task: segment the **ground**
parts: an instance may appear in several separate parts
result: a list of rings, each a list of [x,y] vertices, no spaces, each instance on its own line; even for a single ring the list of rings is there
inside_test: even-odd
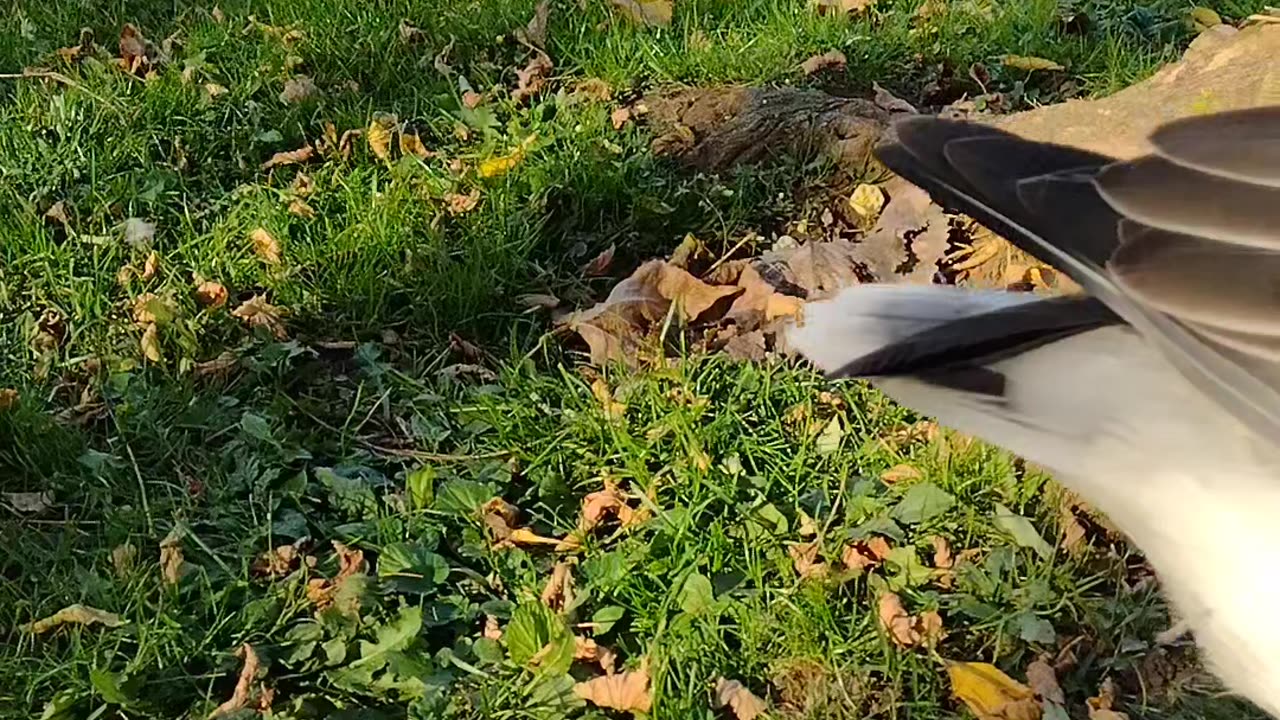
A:
[[[668,255],[691,233],[717,256],[766,250],[815,186],[841,186],[833,168],[803,156],[717,173],[694,171],[653,153],[642,116],[621,123],[615,112],[677,85],[792,84],[869,97],[873,82],[924,106],[987,90],[1004,92],[1010,109],[1114,91],[1148,75],[1193,37],[1183,2],[927,2],[880,0],[853,12],[819,12],[801,0],[676,0],[671,26],[648,26],[600,0],[554,0],[542,41],[532,0],[356,3],[319,0],[207,3],[10,1],[0,27],[0,351],[0,490],[4,491],[0,596],[0,717],[176,717],[269,713],[279,717],[548,718],[611,717],[610,702],[659,718],[743,717],[750,707],[715,708],[737,681],[778,717],[957,717],[969,712],[953,695],[946,662],[990,661],[1021,682],[1038,657],[1054,668],[1065,704],[1035,704],[1035,715],[1083,717],[1108,680],[1129,717],[1234,717],[1256,712],[1219,695],[1185,641],[1156,642],[1170,620],[1140,556],[1040,473],[1004,452],[930,425],[859,383],[831,384],[785,358],[754,364],[687,352],[639,368],[587,366],[583,349],[554,328],[551,313],[589,305],[646,258]],[[1050,81],[999,61],[1005,54],[1047,58],[1066,67]],[[807,76],[801,62],[837,49],[847,65]],[[611,654],[617,662],[611,698],[592,691]],[[1209,3],[1229,21],[1258,10],[1260,3]],[[78,604],[60,623],[29,624]],[[611,246],[613,261],[582,270]]]

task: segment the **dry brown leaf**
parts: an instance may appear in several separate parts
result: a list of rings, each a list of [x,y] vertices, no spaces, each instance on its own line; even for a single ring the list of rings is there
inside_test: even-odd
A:
[[[648,277],[647,273],[651,273],[659,295],[671,302],[676,303],[682,311],[686,320],[693,321],[722,299],[739,293],[742,289],[731,286],[718,286],[710,285],[700,280],[682,268],[660,260],[654,260],[640,267],[632,277]]]
[[[916,623],[904,608],[898,595],[891,593],[885,593],[879,598],[878,607],[878,617],[883,628],[887,631],[894,642],[901,647],[910,647],[920,643],[922,638],[916,627]]]
[[[575,660],[597,663],[602,670],[608,675],[614,674],[617,661],[617,655],[615,651],[605,646],[601,646],[592,639],[575,636]]]
[[[498,619],[492,615],[486,615],[484,628],[482,632],[482,636],[488,639],[498,641],[502,639],[503,633],[499,625]]]
[[[802,580],[818,579],[826,577],[830,574],[830,568],[826,563],[819,559],[820,546],[818,540],[813,542],[792,544],[788,548],[788,553],[792,559],[794,568]]]
[[[611,86],[603,79],[593,77],[582,80],[575,85],[574,94],[591,101],[600,102],[606,102],[612,99],[613,93]]]
[[[561,546],[565,540],[540,536],[524,527],[516,527],[519,510],[514,506],[500,498],[492,498],[482,509],[482,520],[490,532],[493,549],[498,549],[519,546],[553,545]]]
[[[549,294],[525,294],[517,297],[515,302],[531,310],[553,310],[560,306],[560,299],[553,295]]]
[[[307,162],[314,156],[315,148],[309,143],[295,150],[278,152],[261,165],[261,170],[268,170],[276,167],[299,164]]]
[[[1088,547],[1087,538],[1087,530],[1077,517],[1071,503],[1063,502],[1059,510],[1059,524],[1062,534],[1062,546],[1072,555],[1078,555],[1086,551]]]
[[[566,608],[572,606],[574,598],[574,582],[572,573],[573,561],[561,561],[556,564],[549,579],[540,596],[541,602],[557,612],[564,612]]]
[[[1127,714],[1114,710],[1115,698],[1115,688],[1111,679],[1107,678],[1102,684],[1098,695],[1087,699],[1088,716],[1089,720],[1128,720]]]
[[[175,527],[164,540],[162,540],[159,547],[160,553],[159,559],[162,577],[165,584],[170,585],[177,584],[185,572],[186,564],[181,544],[181,540],[183,533],[181,527]]]
[[[918,480],[924,477],[923,472],[917,468],[908,464],[898,464],[880,474],[881,481],[887,485],[893,485],[901,482]]]
[[[319,611],[334,605],[338,592],[348,580],[358,575],[366,575],[368,567],[362,550],[352,548],[338,541],[331,541],[340,568],[333,579],[317,578],[309,579],[306,592],[309,600]],[[345,605],[336,606],[341,613],[350,617],[358,615],[360,598],[353,595]]]
[[[843,53],[837,50],[832,50],[822,54],[812,56],[801,63],[800,67],[805,75],[812,75],[825,70],[843,70],[847,64],[847,58]]]
[[[422,159],[426,159],[435,155],[426,148],[417,132],[411,133],[401,132],[399,136],[399,146],[401,154],[405,156],[414,156]]]
[[[627,107],[619,107],[612,111],[610,115],[610,120],[612,127],[616,130],[620,130],[630,122],[632,115],[632,110]]]
[[[1006,55],[1001,58],[1001,62],[1004,66],[1029,72],[1038,70],[1049,71],[1057,71],[1066,69],[1062,65],[1054,61],[1039,57],[1031,56]]]
[[[131,543],[127,542],[112,549],[111,554],[112,567],[117,578],[124,578],[130,573],[135,564],[138,552],[137,547]]]
[[[637,670],[603,676],[575,684],[574,691],[578,697],[599,707],[633,713],[648,713],[653,705],[646,659]]]
[[[751,692],[738,681],[720,677],[716,680],[715,697],[715,704],[717,708],[729,707],[738,720],[754,720],[764,714],[767,709],[765,702]]]
[[[876,535],[865,541],[859,541],[846,545],[842,552],[841,561],[846,569],[860,571],[866,570],[883,562],[889,555],[892,549],[887,540],[880,536]]]
[[[512,100],[519,103],[542,92],[546,85],[553,67],[552,61],[546,53],[538,51],[522,70],[517,70],[517,87],[510,92]]]
[[[365,133],[367,142],[370,149],[378,159],[385,161],[390,160],[392,136],[396,123],[394,119],[389,116],[375,116],[371,121]]]
[[[961,700],[979,720],[1041,720],[1042,708],[1031,689],[1014,680],[991,664],[976,662],[947,662],[947,669],[953,694]]]
[[[198,284],[195,291],[195,297],[198,303],[205,307],[219,307],[223,305],[227,302],[229,295],[225,286],[215,281],[203,281]]]
[[[875,4],[876,0],[817,0],[815,6],[819,15],[824,15],[830,12],[851,13],[860,13],[866,10]]]
[[[522,42],[540,49],[545,49],[547,38],[547,30],[551,4],[550,0],[541,0],[536,7],[533,16],[525,27],[516,31],[516,35]]]
[[[951,569],[954,565],[954,557],[949,543],[946,538],[939,536],[931,536],[931,542],[934,548],[933,563],[934,567],[940,569]]]
[[[673,9],[673,0],[611,0],[615,9],[632,21],[647,26],[668,26],[672,23]]]
[[[448,212],[452,215],[459,215],[469,212],[474,209],[477,205],[481,196],[479,188],[475,188],[465,195],[457,193],[446,193],[443,198],[446,204]]]
[[[611,421],[619,421],[625,417],[626,405],[617,401],[604,378],[598,376],[591,384],[592,395],[600,402],[605,418]]]
[[[611,267],[616,249],[616,245],[612,244],[611,245],[581,267],[580,272],[587,277],[595,277],[604,275]]]
[[[20,626],[21,630],[35,635],[39,635],[65,624],[87,625],[100,624],[110,628],[120,627],[126,623],[119,615],[80,604],[74,604],[60,610],[52,615]]]
[[[1028,665],[1026,672],[1028,684],[1032,690],[1041,700],[1061,706],[1065,705],[1065,695],[1057,680],[1057,675],[1054,669],[1045,659],[1041,658],[1034,661]]]
[[[250,235],[255,254],[264,262],[269,265],[278,265],[281,261],[281,252],[280,247],[276,240],[266,229],[260,227],[253,230]]]
[[[744,291],[734,301],[725,315],[725,319],[733,323],[740,330],[753,330],[782,317],[797,317],[801,313],[804,303],[803,299],[780,293],[762,277],[758,269],[753,264],[747,264],[742,267],[735,284]]]
[[[16,406],[20,398],[19,392],[12,388],[4,388],[0,390],[0,411],[6,411]]]
[[[230,350],[221,352],[217,357],[207,361],[196,363],[192,369],[195,375],[199,377],[205,377],[224,374],[236,367],[239,363],[239,357]]]
[[[215,99],[229,92],[228,88],[217,83],[210,82],[204,84],[202,88],[205,94],[210,100]]]
[[[259,658],[251,645],[245,642],[237,653],[237,656],[243,658],[244,662],[235,687],[231,697],[215,709],[210,717],[214,718],[232,713],[248,707],[254,679],[259,669]]]
[[[143,270],[140,276],[142,280],[149,280],[155,276],[158,271],[160,263],[160,256],[154,249],[148,256],[145,261]]]
[[[269,303],[260,295],[254,295],[232,311],[232,316],[243,321],[252,328],[264,328],[273,336],[280,341],[288,337],[283,321],[285,310]]]
[[[144,357],[149,361],[153,363],[160,363],[162,359],[162,354],[159,341],[158,332],[158,326],[154,321],[146,325],[140,339],[140,349]]]
[[[312,207],[300,198],[293,198],[287,208],[290,214],[303,218],[308,219],[314,218],[316,213]]]
[[[289,574],[297,567],[301,556],[297,545],[290,544],[288,545],[281,545],[271,550],[264,551],[253,563],[251,570],[254,574],[263,577],[281,577]]]
[[[304,75],[298,75],[287,80],[278,96],[279,100],[285,104],[296,104],[304,102],[319,95],[319,90],[312,78]]]
[[[148,62],[146,55],[146,46],[147,42],[137,27],[131,23],[126,23],[122,29],[119,38],[119,50],[121,63],[125,70],[131,73],[135,73],[146,66]]]
[[[45,212],[44,217],[54,221],[65,227],[70,226],[70,220],[67,214],[64,201],[60,200],[56,202]]]

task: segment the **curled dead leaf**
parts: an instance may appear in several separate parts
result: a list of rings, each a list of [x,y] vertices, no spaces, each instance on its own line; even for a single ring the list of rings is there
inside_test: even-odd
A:
[[[485,638],[497,641],[502,640],[503,633],[499,625],[498,619],[492,615],[485,615],[485,625],[481,635]]]
[[[512,100],[519,103],[542,92],[546,85],[553,67],[550,57],[545,53],[538,50],[523,70],[517,70],[517,86],[511,93]]]
[[[79,604],[73,604],[62,609],[52,615],[20,626],[21,630],[37,636],[64,624],[87,625],[99,624],[109,628],[119,627],[125,624],[124,620],[118,615],[85,605]]]
[[[147,42],[138,28],[131,23],[126,23],[120,33],[118,43],[121,65],[127,72],[136,73],[145,68],[149,63],[146,54],[147,50]]]
[[[574,90],[574,94],[591,101],[598,102],[606,102],[612,99],[613,93],[611,86],[605,81],[599,78],[592,77],[578,82],[575,86]]]
[[[574,693],[583,700],[599,707],[633,713],[648,713],[652,706],[652,700],[647,662],[643,662],[637,670],[609,675],[574,684]]]
[[[604,275],[611,267],[616,249],[616,245],[612,244],[585,264],[580,270],[585,276],[592,277]]]
[[[764,714],[767,709],[765,702],[751,692],[738,681],[720,677],[716,680],[715,695],[715,706],[719,708],[729,707],[738,720],[754,720]]]
[[[818,579],[827,577],[830,573],[830,567],[819,558],[820,545],[818,541],[806,543],[798,543],[788,546],[788,553],[792,559],[794,568],[802,580]]]
[[[154,321],[146,325],[140,339],[140,349],[144,357],[149,361],[153,363],[160,363],[162,360],[162,355],[158,333],[158,326]]]
[[[944,635],[942,617],[935,611],[927,611],[917,616],[908,614],[903,605],[899,596],[893,593],[885,593],[880,596],[878,603],[878,616],[881,624],[895,644],[904,648],[922,645],[933,647]]]
[[[615,672],[617,657],[615,651],[610,648],[600,645],[593,639],[575,636],[575,652],[574,659],[597,663],[607,675],[611,675]]]
[[[264,262],[269,265],[278,265],[281,261],[281,251],[278,243],[275,239],[265,228],[260,227],[253,230],[250,235],[256,255]]]
[[[144,262],[144,266],[140,278],[145,281],[153,278],[159,270],[160,258],[159,253],[153,250],[148,256]]]
[[[841,562],[847,570],[858,571],[865,571],[882,563],[889,555],[892,549],[889,544],[884,538],[877,535],[869,538],[865,541],[854,542],[846,545],[842,551]]]
[[[379,115],[372,119],[365,133],[367,143],[371,151],[379,159],[385,161],[390,160],[392,137],[396,122],[392,116]]]
[[[311,78],[303,74],[287,79],[278,97],[283,104],[298,104],[311,99],[319,95],[319,89]]]
[[[238,356],[230,350],[221,352],[217,357],[210,360],[196,363],[193,367],[194,374],[198,377],[205,377],[224,374],[238,366],[239,362]]]
[[[847,58],[843,53],[837,50],[832,50],[822,54],[812,56],[801,63],[800,67],[805,75],[812,75],[825,70],[843,70],[847,64]]]
[[[476,170],[479,176],[485,178],[501,176],[518,166],[523,160],[538,137],[536,133],[524,139],[516,148],[506,155],[495,157],[481,162]]]
[[[951,569],[954,564],[954,558],[949,543],[946,538],[939,536],[932,536],[931,541],[934,548],[933,561],[934,567],[940,569]]]
[[[122,578],[127,576],[132,570],[135,564],[138,553],[137,547],[131,543],[127,542],[113,548],[111,552],[111,560],[113,569],[117,578]]]
[[[271,550],[264,551],[253,563],[251,570],[256,576],[273,578],[287,575],[297,568],[301,555],[297,545],[291,544],[287,545],[281,545]]]
[[[310,219],[315,217],[315,210],[307,203],[303,200],[299,198],[294,198],[289,204],[287,210],[293,215],[303,218]]]
[[[358,616],[360,608],[360,596],[356,593],[342,593],[349,582],[359,582],[353,578],[366,576],[368,567],[362,550],[348,546],[338,541],[332,541],[332,546],[338,562],[338,572],[332,579],[316,578],[309,579],[306,591],[308,599],[319,611],[329,607],[336,607],[339,612],[349,617]]]
[[[1006,55],[1001,58],[1001,62],[1004,66],[1030,72],[1039,70],[1044,71],[1057,71],[1066,69],[1062,65],[1054,61],[1039,57],[1032,56]]]
[[[259,669],[260,663],[258,656],[250,644],[244,643],[237,654],[244,662],[231,697],[216,708],[210,717],[215,718],[237,712],[249,706],[253,684]]]
[[[880,476],[881,481],[887,485],[892,485],[903,482],[923,479],[924,475],[922,471],[915,467],[907,464],[900,464],[894,466],[883,472]]]
[[[461,99],[463,106],[469,109],[474,109],[480,106],[484,101],[484,95],[473,90],[466,90],[463,94]]]
[[[446,208],[451,215],[460,215],[469,212],[474,209],[477,205],[481,196],[479,188],[473,188],[468,194],[450,193],[446,193],[443,198],[446,204]]]
[[[1026,672],[1029,687],[1041,700],[1047,702],[1062,706],[1066,703],[1065,695],[1058,681],[1056,671],[1044,658],[1039,658],[1028,665]]]
[[[556,563],[551,575],[540,596],[541,602],[557,612],[563,612],[574,603],[574,581],[572,573],[574,562],[567,560]]]
[[[617,401],[604,378],[598,376],[591,384],[592,395],[600,402],[605,418],[610,421],[620,421],[625,417],[626,405]]]
[[[186,572],[187,568],[181,543],[181,539],[184,533],[181,527],[175,527],[164,540],[162,540],[159,547],[160,555],[159,559],[162,577],[165,584],[170,585],[176,584]]]
[[[195,292],[195,297],[198,303],[205,307],[213,308],[220,307],[226,304],[229,294],[225,286],[215,281],[202,281],[197,286]]]
[[[11,409],[16,406],[20,398],[18,391],[12,388],[2,388],[0,391],[0,411],[6,411]]]
[[[430,157],[434,154],[426,148],[417,132],[409,133],[402,132],[399,136],[399,145],[401,154],[405,156],[413,156],[422,159],[426,159]]]
[[[254,295],[232,311],[232,316],[243,321],[252,328],[262,328],[266,330],[274,337],[280,341],[288,336],[283,321],[285,310],[269,303],[262,295]]]
[[[268,170],[277,167],[300,164],[307,162],[312,159],[315,153],[315,148],[309,143],[302,147],[294,150],[278,152],[274,154],[265,162],[261,166],[261,170]]]
[[[1041,720],[1042,710],[1031,689],[1014,680],[991,664],[978,662],[947,662],[947,671],[951,684],[953,694],[962,701],[979,720]]]
[[[1087,699],[1088,716],[1089,720],[1128,720],[1127,714],[1114,710],[1115,696],[1114,682],[1108,677],[1101,685],[1098,695]]]
[[[612,111],[610,115],[610,120],[612,127],[616,130],[620,130],[630,122],[632,115],[632,110],[627,107],[619,107]]]

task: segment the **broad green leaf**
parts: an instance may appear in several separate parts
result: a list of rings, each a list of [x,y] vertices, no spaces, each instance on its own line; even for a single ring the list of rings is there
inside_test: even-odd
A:
[[[606,606],[596,611],[590,620],[595,626],[592,633],[598,636],[605,634],[611,631],[616,623],[625,615],[625,609],[619,606]]]
[[[416,510],[420,510],[430,507],[434,500],[434,484],[437,473],[433,467],[425,465],[410,472],[406,479],[407,491],[411,507]]]
[[[241,419],[241,429],[249,436],[255,439],[265,442],[274,442],[271,427],[267,420],[260,416],[252,413],[245,413]]]
[[[1048,646],[1054,645],[1057,641],[1056,633],[1052,623],[1029,612],[1025,612],[1017,615],[1017,628],[1020,638],[1026,641]]]
[[[840,448],[845,431],[839,416],[838,415],[831,418],[818,437],[816,441],[815,447],[819,455],[826,456],[836,453]]]
[[[93,667],[90,671],[90,680],[95,689],[107,703],[115,705],[126,705],[132,700],[121,688],[119,676],[109,671]]]
[[[997,503],[993,523],[997,528],[1010,535],[1018,546],[1032,549],[1043,558],[1050,558],[1053,554],[1053,548],[1043,538],[1028,519],[1015,513],[1004,505]]]
[[[515,609],[503,635],[512,661],[533,670],[553,675],[566,672],[572,663],[575,650],[575,642],[572,632],[563,619],[548,607],[537,601],[524,602]]]
[[[933,574],[933,570],[920,562],[917,552],[911,547],[897,547],[892,549],[886,559],[887,563],[894,572],[889,586],[896,591],[919,586],[929,581]]]
[[[319,467],[314,470],[316,478],[329,492],[329,500],[335,506],[351,515],[362,516],[377,514],[378,500],[368,480],[359,474],[349,474],[336,472],[333,468]]]
[[[361,657],[352,663],[350,667],[382,667],[387,661],[390,653],[402,651],[417,637],[422,628],[422,610],[417,607],[406,607],[392,620],[376,629],[376,642],[360,641]]]
[[[951,495],[932,483],[925,482],[914,485],[908,489],[892,512],[892,516],[901,523],[914,524],[923,522],[945,513],[954,505],[955,501]]]
[[[378,576],[396,589],[408,593],[425,594],[431,592],[440,586],[448,576],[450,569],[446,560],[417,543],[396,543],[384,546],[378,560]]]
[[[482,637],[475,640],[472,646],[472,651],[480,662],[491,665],[500,663],[505,657],[499,642],[491,638]]]
[[[683,611],[692,614],[699,614],[707,611],[713,607],[715,602],[714,591],[711,581],[705,576],[696,572],[687,576],[680,593],[680,606]]]
[[[439,488],[434,499],[433,507],[437,511],[457,516],[472,517],[479,511],[482,506],[497,494],[494,485],[462,479],[452,479]]]

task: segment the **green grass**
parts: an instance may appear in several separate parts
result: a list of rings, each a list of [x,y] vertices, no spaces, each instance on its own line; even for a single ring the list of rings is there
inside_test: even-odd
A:
[[[20,390],[21,402],[0,414],[0,491],[51,491],[56,507],[35,515],[3,507],[0,601],[0,717],[205,717],[233,692],[242,642],[257,648],[279,717],[547,718],[608,716],[572,702],[563,673],[528,669],[510,635],[499,645],[481,638],[486,616],[528,615],[558,556],[547,549],[491,549],[476,506],[497,495],[516,505],[535,532],[560,537],[575,527],[582,498],[612,477],[654,516],[633,530],[593,532],[578,555],[576,622],[619,616],[598,638],[631,667],[650,657],[656,718],[706,718],[716,676],[737,678],[788,717],[955,717],[940,659],[994,661],[1018,677],[1031,659],[1077,637],[1078,664],[1062,678],[1074,714],[1107,676],[1116,678],[1131,717],[1241,717],[1194,666],[1155,689],[1153,663],[1181,661],[1186,650],[1153,651],[1150,640],[1168,621],[1130,549],[1099,537],[1086,555],[1024,548],[992,520],[998,503],[1028,518],[1051,545],[1058,539],[1058,490],[1005,453],[949,435],[896,447],[879,442],[914,417],[859,384],[831,387],[803,369],[690,357],[670,368],[606,375],[626,409],[622,420],[607,419],[577,363],[514,298],[525,292],[553,292],[571,306],[587,305],[640,260],[669,251],[689,231],[719,252],[800,212],[796,192],[829,179],[831,169],[802,158],[716,176],[691,174],[651,155],[644,127],[611,128],[612,103],[571,102],[576,81],[603,77],[623,101],[674,84],[805,84],[798,62],[835,47],[850,59],[845,74],[820,80],[831,93],[863,94],[874,81],[917,101],[930,83],[954,76],[953,92],[969,91],[968,66],[989,63],[995,87],[1036,103],[1061,98],[1061,86],[1002,72],[993,60],[1009,52],[1061,61],[1084,94],[1106,94],[1146,76],[1188,42],[1183,3],[1080,2],[1095,23],[1083,36],[1059,28],[1057,2],[955,2],[953,12],[921,25],[911,3],[881,0],[866,18],[819,18],[799,0],[679,1],[672,29],[645,31],[614,21],[604,2],[556,3],[549,32],[557,89],[522,107],[505,98],[528,54],[509,35],[530,17],[534,3],[272,1],[221,6],[147,3],[12,2],[0,20],[0,73],[47,67],[71,80],[0,79],[0,382]],[[358,140],[351,156],[262,172],[263,160],[336,129],[366,128],[376,113],[392,113],[418,131],[436,158],[380,161]],[[821,530],[822,551],[833,561],[844,544],[877,532],[901,550],[894,563],[848,582],[802,581],[787,554],[809,516]],[[148,80],[126,76],[103,56],[72,65],[55,57],[87,26],[110,51],[125,21],[156,43],[173,36],[173,59]],[[334,539],[362,549],[371,567],[357,619],[313,607],[306,581],[335,575]],[[287,310],[292,340],[276,341],[193,299],[193,273],[226,284],[234,304],[259,292]],[[876,597],[892,588],[912,612],[940,610],[949,633],[936,652],[894,648],[875,622]],[[159,327],[161,363],[143,361],[130,308],[143,292],[166,298],[175,315]],[[75,602],[120,614],[125,627],[67,627],[36,637],[18,627]],[[919,575],[935,534],[974,554],[949,589]],[[489,350],[497,379],[451,379],[440,370],[462,360],[447,347],[452,332]],[[251,567],[261,552],[302,539],[317,566],[266,579]],[[902,496],[925,483],[956,500],[943,515],[903,519]],[[435,71],[431,59],[452,40],[448,63],[489,98],[478,113],[463,111],[457,81]],[[162,582],[159,543],[177,528],[189,568],[176,585]],[[502,177],[478,178],[473,168],[537,135],[526,158]],[[583,279],[576,268],[610,244],[619,247],[613,278]],[[277,96],[295,72],[315,78],[321,97],[291,106]],[[260,226],[280,240],[282,264],[268,267],[254,254],[248,233]],[[289,214],[290,186],[302,171],[313,181],[312,219]],[[230,350],[240,361],[228,377],[196,378],[191,367]],[[123,243],[121,225],[130,217],[156,223],[150,249]],[[141,266],[153,248],[161,262],[154,278],[117,281],[122,265]],[[921,479],[889,488],[878,474],[902,462],[921,469]],[[404,626],[414,631],[375,662],[370,643]],[[452,216],[443,196],[479,190],[477,209]],[[844,430],[837,453],[820,436],[836,417]],[[111,552],[130,543],[138,559],[118,572]],[[43,217],[56,201],[67,209],[67,229]],[[420,43],[401,41],[402,20],[423,30]],[[250,17],[303,35],[290,43]],[[1242,16],[1253,4],[1220,2],[1222,13]],[[701,576],[713,589],[690,601]],[[205,82],[228,88],[211,100]]]

